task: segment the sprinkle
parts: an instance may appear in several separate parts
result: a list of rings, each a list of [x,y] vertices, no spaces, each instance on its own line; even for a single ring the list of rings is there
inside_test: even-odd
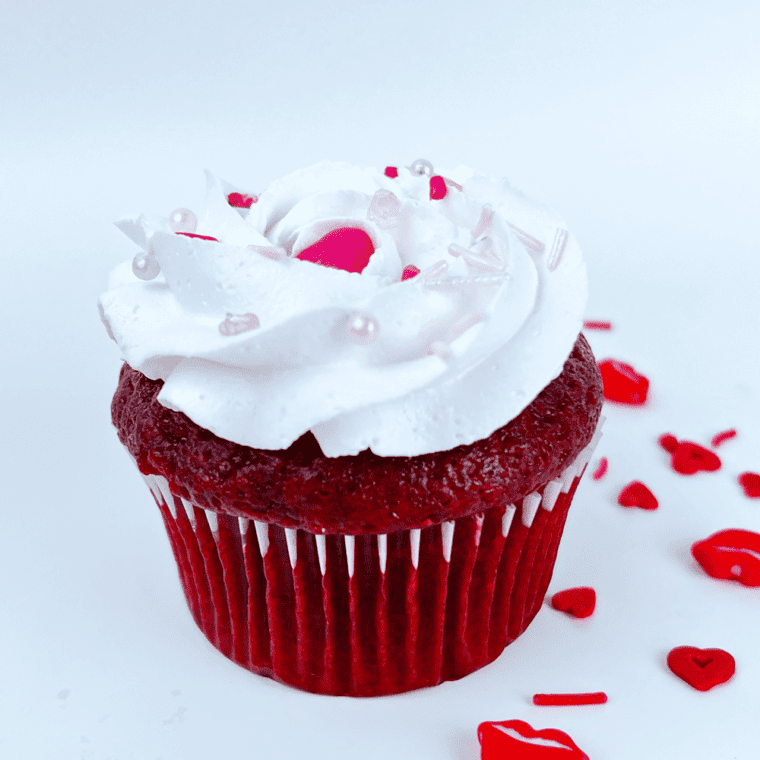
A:
[[[135,276],[142,280],[147,281],[155,279],[161,271],[159,263],[152,252],[140,252],[133,258],[132,265],[132,270]]]
[[[463,191],[463,186],[451,179],[446,177],[442,177],[444,181],[448,187],[452,187],[461,192]]]
[[[227,197],[228,204],[233,207],[246,209],[250,208],[252,204],[258,202],[258,196],[242,194],[238,192],[232,192]]]
[[[733,438],[737,435],[737,431],[734,429],[730,429],[719,433],[714,436],[711,441],[711,446],[715,448],[719,446],[724,442]]]
[[[580,749],[569,735],[562,731],[550,728],[536,731],[528,723],[518,720],[481,722],[477,730],[479,742],[481,746],[481,760],[547,760],[551,758],[566,760],[589,760],[588,755]]]
[[[472,237],[477,239],[489,228],[493,220],[493,210],[491,204],[486,203],[482,206],[480,217],[471,231]]]
[[[356,273],[362,272],[367,265],[375,249],[370,237],[363,229],[348,227],[333,229],[318,241],[297,254],[296,258],[325,266]]]
[[[645,403],[649,386],[649,380],[644,376],[637,373],[631,365],[615,360],[609,359],[598,364],[603,381],[604,399],[632,405],[640,405]]]
[[[429,195],[431,200],[441,200],[447,196],[447,187],[444,178],[438,175],[436,175],[431,177],[429,181],[430,189]]]
[[[545,247],[543,243],[523,230],[510,223],[509,222],[509,227],[513,230],[520,241],[527,248],[538,254],[543,253]]]
[[[169,219],[170,226],[173,232],[178,232],[193,233],[196,231],[198,222],[197,217],[193,212],[185,208],[179,208],[171,213]]]
[[[209,241],[219,242],[217,238],[210,236],[202,235],[188,232],[178,231],[176,234],[191,238],[199,239]]]
[[[552,272],[559,266],[565,249],[568,237],[568,232],[566,229],[558,228],[555,233],[555,237],[553,243],[547,262],[547,267],[548,271]]]
[[[252,244],[247,246],[248,249],[263,256],[276,261],[281,261],[287,258],[287,251],[283,248],[279,246],[261,246]]]
[[[434,168],[431,162],[424,159],[418,159],[411,164],[409,168],[411,173],[420,176],[425,175],[432,176],[434,172]]]
[[[408,265],[403,269],[401,280],[403,281],[414,277],[420,274],[420,269],[414,265]]]
[[[465,248],[455,243],[449,245],[448,251],[452,256],[457,257],[462,256],[469,266],[492,272],[503,272],[506,267],[505,262],[500,259],[495,252],[490,238],[483,238],[477,245],[480,250],[473,250]]]
[[[691,548],[691,553],[706,573],[716,579],[736,581],[743,585],[753,587],[760,586],[760,534],[740,529],[727,529],[714,534],[704,540],[694,543]]]
[[[609,321],[583,321],[583,328],[589,330],[612,330],[612,323]]]
[[[738,480],[744,491],[745,495],[749,498],[760,498],[760,474],[752,472],[745,472],[739,475]]]
[[[533,704],[539,706],[573,706],[599,704],[605,704],[608,700],[606,693],[602,692],[593,692],[591,693],[575,693],[553,694],[535,694],[533,697]]]
[[[667,433],[662,435],[658,438],[658,442],[660,446],[668,452],[673,453],[676,449],[678,445],[678,441],[676,437],[671,434]]]
[[[551,603],[552,607],[575,618],[582,619],[590,616],[594,612],[596,601],[596,595],[595,590],[591,587],[575,587],[558,592],[553,595],[551,599]]]
[[[367,212],[367,219],[375,224],[382,229],[389,229],[397,225],[401,208],[401,203],[394,193],[385,189],[379,189],[374,194],[369,205]]]
[[[397,167],[393,166],[387,166],[384,171],[385,176],[391,178],[398,178],[398,171]]]
[[[599,480],[604,476],[607,471],[608,467],[608,461],[607,457],[601,457],[598,464],[597,468],[592,475],[592,480],[597,481]]]
[[[670,651],[667,658],[668,667],[673,673],[694,688],[701,691],[706,691],[729,680],[735,674],[735,661],[732,655],[724,650],[715,648],[711,649],[703,649],[687,646],[680,646]]]
[[[223,336],[234,336],[260,327],[260,323],[258,318],[255,314],[249,313],[241,315],[235,315],[228,312],[224,321],[219,324],[218,329]]]
[[[692,475],[699,471],[714,471],[720,469],[721,461],[718,456],[709,450],[695,443],[685,440],[679,441],[673,436],[665,433],[659,440],[661,446],[671,454],[671,465],[676,472],[685,475]]]
[[[647,510],[653,510],[658,508],[658,500],[647,486],[639,481],[633,481],[626,486],[620,493],[618,497],[618,504],[627,507],[636,507]]]
[[[420,278],[425,280],[437,277],[445,273],[448,269],[448,263],[444,260],[440,260],[424,270],[420,271]]]
[[[369,345],[377,339],[379,331],[379,325],[374,316],[367,312],[361,311],[353,314],[349,317],[348,328],[349,337],[355,344],[364,346]]]

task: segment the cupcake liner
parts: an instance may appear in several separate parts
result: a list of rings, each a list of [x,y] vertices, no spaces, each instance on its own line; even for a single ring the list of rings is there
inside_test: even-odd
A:
[[[540,608],[550,580],[566,516],[579,481],[601,434],[599,428],[591,441],[562,474],[514,504],[491,506],[483,512],[432,526],[376,535],[323,535],[203,509],[175,495],[164,476],[143,475],[162,513],[191,615],[211,643],[226,656],[251,671],[312,692],[337,695],[368,696],[402,692],[459,678],[491,662],[527,627]]]

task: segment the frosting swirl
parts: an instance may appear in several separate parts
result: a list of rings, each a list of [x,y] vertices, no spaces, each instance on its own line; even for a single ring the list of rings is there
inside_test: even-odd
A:
[[[148,377],[165,381],[157,400],[223,438],[258,449],[283,449],[310,429],[327,456],[353,455],[367,448],[382,456],[410,456],[444,450],[484,438],[519,414],[560,372],[580,330],[586,297],[585,269],[577,243],[556,215],[517,192],[506,182],[461,168],[431,176],[429,165],[421,161],[393,176],[345,164],[324,162],[274,182],[246,208],[232,202],[231,187],[209,175],[206,207],[197,219],[185,210],[169,218],[138,216],[117,223],[143,252],[115,270],[99,303],[102,317],[128,364]]]

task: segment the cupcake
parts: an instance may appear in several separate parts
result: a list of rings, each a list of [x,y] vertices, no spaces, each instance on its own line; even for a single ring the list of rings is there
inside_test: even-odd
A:
[[[580,332],[587,290],[580,249],[559,218],[501,181],[463,168],[438,172],[426,160],[383,172],[326,162],[278,179],[257,198],[209,175],[207,201],[201,215],[181,208],[167,218],[138,215],[118,224],[141,247],[134,260],[117,268],[99,304],[102,319],[125,359],[111,411],[118,435],[149,487],[162,515],[191,614],[209,641],[231,660],[256,673],[312,692],[353,696],[397,693],[460,678],[494,660],[528,625],[542,605],[570,504],[598,435],[603,386],[592,352]]]

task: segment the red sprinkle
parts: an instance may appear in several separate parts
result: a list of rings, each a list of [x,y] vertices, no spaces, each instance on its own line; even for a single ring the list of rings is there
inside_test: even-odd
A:
[[[594,589],[590,587],[575,587],[558,592],[552,596],[551,603],[554,608],[576,618],[585,618],[590,616],[594,612],[596,601],[596,594]]]
[[[402,281],[413,278],[419,274],[421,270],[417,267],[413,265],[409,265],[404,268],[402,275]]]
[[[672,434],[666,433],[659,437],[658,441],[661,447],[667,451],[672,454],[676,449],[678,445],[678,441],[676,437]]]
[[[691,550],[693,556],[708,575],[717,579],[733,580],[750,587],[760,586],[760,535],[754,532],[738,529],[728,529],[716,533],[704,540],[693,544]]]
[[[700,470],[709,471],[715,471],[721,468],[721,461],[716,454],[705,448],[692,442],[686,441],[679,441],[675,449],[672,453],[672,459],[671,464],[674,470],[681,474],[688,475],[694,474]]]
[[[481,760],[546,760],[588,760],[588,756],[577,746],[569,735],[557,729],[534,730],[527,722],[517,720],[485,722],[478,726],[478,739],[481,745]]]
[[[535,694],[533,697],[533,703],[538,706],[569,706],[599,704],[604,704],[609,700],[605,692],[592,692],[594,693],[542,694]]]
[[[637,373],[632,366],[616,360],[605,360],[598,364],[602,376],[604,395],[605,399],[622,403],[634,405],[642,405],[646,400],[650,381],[644,376]]]
[[[250,208],[252,204],[258,202],[258,197],[253,195],[245,195],[234,191],[227,196],[227,200],[230,206],[238,208]]]
[[[735,661],[732,655],[724,650],[715,648],[711,649],[703,649],[687,646],[675,647],[669,653],[667,659],[668,666],[673,673],[697,690],[706,691],[729,680],[735,674]]]
[[[194,233],[177,231],[175,234],[185,236],[191,238],[201,239],[203,240],[219,242],[217,238],[210,236],[202,235]]]
[[[633,481],[626,486],[620,493],[618,497],[618,503],[623,506],[628,507],[637,507],[647,510],[653,510],[658,508],[658,501],[649,488],[644,484],[638,481]]]
[[[750,498],[760,498],[760,474],[751,472],[745,472],[739,475],[738,480],[739,483],[742,487],[746,496]]]
[[[597,468],[592,475],[592,479],[596,481],[600,480],[604,475],[607,471],[608,467],[608,460],[605,456],[600,458]]]
[[[334,268],[341,269],[350,272],[360,273],[367,265],[371,256],[374,252],[374,248],[371,238],[363,229],[346,227],[333,230],[318,241],[300,252],[296,258]]]
[[[594,330],[612,330],[612,323],[609,321],[583,321],[583,329]]]
[[[440,200],[446,197],[447,193],[447,188],[445,179],[439,175],[435,175],[431,177],[429,182],[430,186],[430,200]]]
[[[397,167],[393,166],[387,166],[384,171],[385,176],[392,178],[398,178],[398,171]]]
[[[711,441],[711,447],[718,447],[724,442],[733,438],[737,435],[737,431],[735,429],[731,429],[719,433],[714,436]]]

